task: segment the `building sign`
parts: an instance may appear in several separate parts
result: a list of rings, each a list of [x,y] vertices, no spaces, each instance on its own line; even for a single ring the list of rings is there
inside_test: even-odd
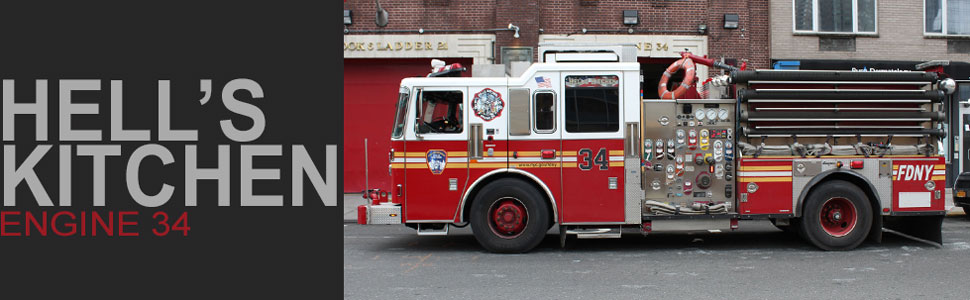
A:
[[[448,50],[448,43],[445,41],[434,42],[422,41],[413,42],[409,41],[404,42],[398,41],[396,42],[344,42],[344,51],[417,51]]]
[[[655,42],[657,43],[651,42],[638,42],[634,44],[639,51],[652,51],[655,49],[658,51],[669,51],[669,47],[667,43]]]
[[[385,34],[383,35],[344,35],[343,48],[344,58],[449,58],[464,57],[473,58],[473,64],[491,64],[494,52],[492,45],[496,39],[494,34],[472,34],[468,35],[448,34]]]

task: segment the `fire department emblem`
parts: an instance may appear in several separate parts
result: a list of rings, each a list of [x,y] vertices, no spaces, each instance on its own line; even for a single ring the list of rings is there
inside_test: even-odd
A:
[[[473,110],[477,116],[486,121],[490,121],[500,116],[505,104],[499,93],[489,88],[484,89],[475,95],[472,104]]]
[[[443,150],[429,150],[426,155],[427,161],[428,166],[432,173],[436,175],[441,174],[444,170],[446,166],[447,162],[447,153]]]

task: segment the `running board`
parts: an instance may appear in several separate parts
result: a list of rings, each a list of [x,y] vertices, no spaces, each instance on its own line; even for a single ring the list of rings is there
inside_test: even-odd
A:
[[[417,232],[418,236],[444,236],[448,235],[449,230],[450,226],[449,224],[418,224]]]
[[[594,239],[617,238],[621,238],[622,234],[622,227],[610,227],[608,228],[582,228],[570,229],[565,232],[568,234],[572,234],[576,235],[578,239]]]

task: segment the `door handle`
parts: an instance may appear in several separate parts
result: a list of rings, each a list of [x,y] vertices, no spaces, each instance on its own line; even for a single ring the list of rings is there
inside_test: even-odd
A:
[[[551,159],[555,158],[555,156],[556,150],[542,150],[541,153],[541,158],[544,159]]]

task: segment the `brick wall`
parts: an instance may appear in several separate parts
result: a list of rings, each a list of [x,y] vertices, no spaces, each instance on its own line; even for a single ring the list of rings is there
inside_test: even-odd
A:
[[[855,38],[855,51],[819,51],[819,36],[793,35],[792,0],[770,0],[771,25],[771,59],[822,59],[922,61],[942,59],[958,61],[970,61],[970,54],[947,54],[947,38],[928,38],[923,36],[923,1],[911,0],[877,0],[877,36],[871,37],[859,36]]]
[[[765,68],[769,66],[768,0],[599,0],[381,0],[382,7],[390,12],[390,21],[385,30],[445,29],[462,30],[506,28],[510,22],[520,27],[520,38],[514,39],[512,31],[500,31],[496,33],[496,50],[503,46],[537,46],[539,34],[561,34],[578,33],[583,27],[592,30],[611,30],[615,32],[591,32],[591,34],[614,34],[627,35],[627,26],[622,25],[622,11],[632,9],[639,10],[640,24],[633,27],[640,34],[697,35],[698,25],[704,24],[708,26],[709,46],[709,57],[747,59],[752,67]],[[355,23],[347,28],[353,30],[380,30],[374,23],[375,15],[375,4],[373,0],[348,0],[345,4],[345,9],[353,9]],[[724,13],[732,13],[740,15],[740,29],[722,29]]]

